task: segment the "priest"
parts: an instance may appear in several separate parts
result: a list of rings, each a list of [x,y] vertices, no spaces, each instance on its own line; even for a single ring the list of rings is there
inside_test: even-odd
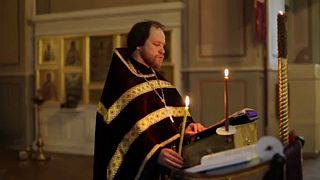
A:
[[[136,23],[129,32],[127,40],[127,48],[115,49],[113,54],[111,63],[101,98],[98,107],[96,118],[96,124],[94,158],[94,180],[117,179],[158,179],[164,174],[169,172],[174,169],[180,169],[183,165],[183,159],[176,151],[175,146],[175,142],[179,140],[181,125],[184,114],[184,103],[183,99],[175,87],[170,83],[157,71],[160,67],[165,57],[165,40],[164,27],[161,23],[154,21],[149,20]],[[185,134],[188,135],[193,134],[203,130],[204,128],[200,123],[194,123],[189,114]]]

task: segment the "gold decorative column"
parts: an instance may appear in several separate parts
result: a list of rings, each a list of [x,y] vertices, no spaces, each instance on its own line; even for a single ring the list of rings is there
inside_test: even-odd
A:
[[[280,11],[277,16],[278,38],[278,81],[279,85],[278,89],[279,105],[279,116],[280,121],[279,128],[279,135],[280,139],[284,146],[287,146],[289,143],[289,119],[288,98],[288,68],[287,49],[287,45],[286,24],[286,14]]]

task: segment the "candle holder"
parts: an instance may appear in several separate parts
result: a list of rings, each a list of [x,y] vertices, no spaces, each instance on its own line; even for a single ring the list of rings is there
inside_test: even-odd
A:
[[[286,15],[284,12],[280,11],[277,16],[278,38],[278,79],[279,87],[278,85],[279,109],[279,116],[280,114],[279,120],[280,124],[279,125],[279,135],[280,139],[284,146],[287,146],[289,143],[289,115],[288,100],[289,102],[288,93],[288,66],[287,51],[286,22]]]
[[[42,97],[39,92],[37,92],[35,98],[33,98],[34,106],[35,104],[36,114],[37,132],[37,136],[36,143],[37,149],[32,156],[32,158],[33,160],[42,161],[48,160],[49,158],[50,157],[46,156],[43,148],[44,146],[44,142],[42,138],[41,125],[41,121],[40,114],[41,106],[45,101]]]
[[[234,135],[236,132],[236,128],[233,126],[229,126],[229,129],[227,130],[223,127],[221,127],[217,128],[216,133],[219,135],[225,136]]]

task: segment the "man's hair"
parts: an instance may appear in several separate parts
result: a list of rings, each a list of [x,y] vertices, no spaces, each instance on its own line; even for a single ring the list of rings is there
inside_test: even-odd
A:
[[[151,27],[160,28],[163,30],[164,30],[165,26],[159,22],[151,20],[147,20],[145,21],[139,22],[134,25],[131,29],[127,37],[127,43],[128,51],[128,55],[131,56],[132,54],[138,46],[143,46],[146,40],[148,39],[150,32]]]

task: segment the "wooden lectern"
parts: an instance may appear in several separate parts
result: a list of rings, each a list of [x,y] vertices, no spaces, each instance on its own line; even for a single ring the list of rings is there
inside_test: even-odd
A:
[[[302,148],[304,144],[303,138],[291,134],[291,140],[289,145],[284,150],[284,156],[277,154],[273,156],[272,160],[266,161],[265,162],[256,160],[247,163],[234,165],[211,170],[205,172],[191,173],[181,170],[172,172],[170,179],[173,180],[241,180],[251,179],[256,180],[282,180],[286,179],[301,180],[303,179],[302,172]],[[224,120],[219,121],[204,131],[189,137],[189,144],[185,145],[183,149],[183,156],[185,161],[186,167],[192,167],[199,164],[201,159],[204,155],[210,154],[230,149],[237,148],[257,143],[258,139],[256,120],[258,117],[254,111],[250,109],[244,109],[230,116],[230,125],[236,126],[236,134],[229,136],[216,135],[216,129],[224,125]]]
[[[225,121],[224,119],[214,124],[207,129],[188,138],[190,143],[183,147],[183,155],[186,167],[188,167],[196,165],[200,163],[200,159],[205,155],[222,151],[230,149],[242,147],[248,145],[255,144],[258,139],[257,126],[255,121],[259,118],[257,114],[253,109],[246,108],[235,113],[229,117],[230,125],[236,126],[236,132],[234,135],[222,136],[216,134],[216,129],[220,127],[224,126]]]

